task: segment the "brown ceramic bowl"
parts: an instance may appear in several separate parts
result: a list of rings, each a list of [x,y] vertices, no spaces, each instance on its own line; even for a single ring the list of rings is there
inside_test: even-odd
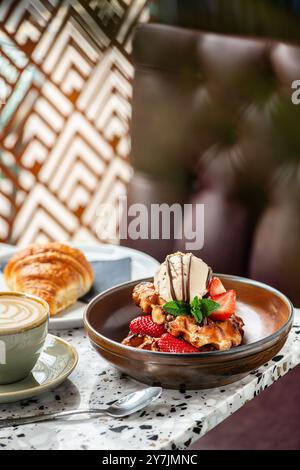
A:
[[[291,303],[283,294],[269,286],[252,280],[228,275],[219,275],[226,288],[237,290],[237,314],[243,318],[245,325],[245,337],[242,345],[225,351],[218,351],[183,354],[166,353],[135,349],[121,344],[122,339],[127,336],[129,322],[141,313],[140,309],[133,304],[131,295],[133,288],[138,282],[151,280],[131,281],[107,290],[92,300],[86,309],[84,322],[90,341],[99,354],[124,373],[143,383],[171,388],[201,389],[222,386],[237,381],[267,362],[279,352],[285,343],[293,321],[293,307]]]

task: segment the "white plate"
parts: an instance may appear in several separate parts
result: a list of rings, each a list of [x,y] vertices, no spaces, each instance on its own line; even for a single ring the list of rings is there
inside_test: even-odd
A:
[[[81,244],[67,243],[82,250],[89,261],[115,259],[130,257],[132,261],[132,280],[155,275],[154,274],[156,269],[159,264],[155,259],[148,255],[139,251],[128,248],[115,245],[87,245]],[[61,313],[50,319],[49,329],[65,329],[83,326],[83,314],[86,304],[82,302],[76,302],[76,303]],[[9,256],[20,249],[20,247],[14,247],[10,245],[0,244],[0,261],[9,258]],[[5,283],[1,271],[0,273],[0,290],[7,290],[7,287]]]

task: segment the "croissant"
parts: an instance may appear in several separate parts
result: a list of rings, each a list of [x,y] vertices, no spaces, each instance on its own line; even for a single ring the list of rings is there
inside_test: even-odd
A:
[[[4,278],[8,286],[11,290],[24,292],[36,295],[48,302],[50,309],[50,315],[53,316],[62,310],[74,303],[79,298],[89,291],[93,283],[94,277],[92,267],[80,250],[55,242],[42,244],[32,244],[14,255],[7,264],[4,271]]]

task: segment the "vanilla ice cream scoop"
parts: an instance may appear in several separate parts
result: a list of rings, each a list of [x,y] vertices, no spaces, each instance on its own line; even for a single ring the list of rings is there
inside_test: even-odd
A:
[[[159,296],[166,301],[177,300],[191,302],[195,296],[201,298],[207,293],[207,289],[212,273],[211,268],[201,259],[195,256],[191,253],[182,253],[178,252],[167,256],[165,260],[160,266],[154,278],[154,284]]]

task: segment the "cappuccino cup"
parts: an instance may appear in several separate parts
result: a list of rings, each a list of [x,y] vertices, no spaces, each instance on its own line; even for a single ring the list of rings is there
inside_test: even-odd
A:
[[[16,292],[0,292],[0,384],[7,384],[19,381],[27,377],[35,365],[43,348],[44,343],[48,332],[49,308],[48,304],[43,300],[33,295]]]

